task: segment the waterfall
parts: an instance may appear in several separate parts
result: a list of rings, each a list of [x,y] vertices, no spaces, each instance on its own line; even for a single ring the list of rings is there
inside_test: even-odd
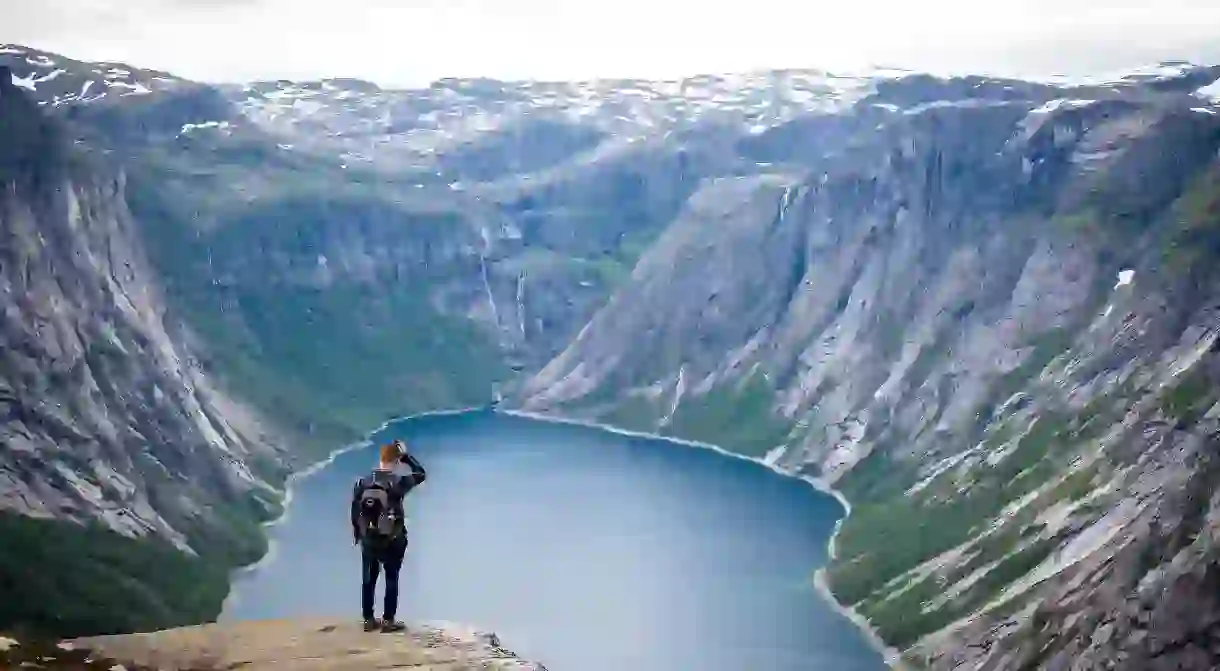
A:
[[[483,248],[479,251],[482,279],[491,312],[498,332],[502,327],[497,306],[494,299],[494,294],[490,285],[486,259],[486,255],[491,247],[491,238],[486,226],[481,226],[479,230],[483,243]]]
[[[672,404],[668,414],[660,422],[660,426],[668,426],[672,421],[676,413],[685,390],[685,380],[684,376],[685,368],[685,364],[682,364],[679,369]]]
[[[783,221],[787,212],[796,198],[797,192],[797,186],[788,186],[785,189],[781,198],[778,217],[778,221]]]
[[[501,324],[493,292],[490,286],[486,261],[486,256],[480,251],[481,274],[484,287],[492,314],[493,320],[498,331],[501,327]]]
[[[519,327],[520,332],[523,342],[526,336],[525,325],[525,310],[523,302],[524,284],[525,274],[523,271],[519,276],[517,286],[516,298],[517,302]]]

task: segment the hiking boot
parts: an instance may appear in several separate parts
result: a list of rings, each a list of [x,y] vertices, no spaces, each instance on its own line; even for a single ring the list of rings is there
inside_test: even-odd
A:
[[[364,620],[363,629],[366,632],[371,632],[377,630],[381,627],[381,623],[377,620],[373,619]]]
[[[395,620],[383,619],[381,626],[381,631],[384,633],[400,632],[406,629],[405,623]]]

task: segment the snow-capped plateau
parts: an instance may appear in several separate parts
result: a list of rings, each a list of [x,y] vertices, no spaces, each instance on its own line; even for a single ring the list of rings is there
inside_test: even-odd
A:
[[[11,68],[13,83],[35,95],[41,104],[58,107],[66,104],[94,102],[108,98],[139,96],[170,90],[187,81],[164,72],[133,67],[122,63],[77,61],[60,55],[12,44],[0,44],[0,64]]]
[[[447,174],[446,154],[485,162],[488,143],[501,158],[525,138],[560,133],[565,152],[592,158],[617,153],[634,141],[651,138],[666,139],[696,128],[722,128],[756,137],[802,116],[843,114],[858,104],[872,105],[878,112],[916,114],[946,106],[1006,105],[1013,101],[1031,101],[1040,112],[1053,112],[1116,96],[1194,93],[1193,108],[1204,113],[1218,112],[1220,68],[1170,62],[1102,78],[1068,80],[1063,77],[1017,79],[977,76],[940,77],[889,67],[845,73],[797,69],[702,75],[670,80],[610,79],[558,82],[447,78],[420,89],[393,89],[353,77],[302,81],[279,80],[214,85],[234,108],[233,118],[201,117],[183,123],[177,137],[199,138],[205,132],[230,134],[236,126],[249,124],[274,137],[280,151],[333,158],[343,165],[396,173],[417,172],[456,183],[458,178]],[[104,101],[122,103],[173,91],[193,82],[162,72],[115,63],[88,63],[17,45],[0,45],[0,64],[11,68],[14,83],[34,93],[43,105],[59,106]],[[511,173],[534,173],[538,166],[504,166],[502,171],[474,177],[484,182]]]

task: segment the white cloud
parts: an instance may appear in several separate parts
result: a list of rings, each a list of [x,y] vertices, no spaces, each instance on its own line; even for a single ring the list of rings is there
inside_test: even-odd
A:
[[[599,76],[663,76],[772,67],[858,68],[875,62],[934,70],[1075,74],[1120,68],[1168,58],[1220,61],[1220,4],[1210,0],[1167,0],[1142,5],[1091,0],[1033,0],[999,3],[958,0],[844,0],[833,3],[769,0],[717,4],[706,0],[414,0],[406,3],[387,0],[93,0],[43,0],[9,13],[0,29],[0,40],[24,43],[82,58],[123,60],[209,81],[280,77],[359,76],[390,84],[419,85],[446,75],[557,79]]]

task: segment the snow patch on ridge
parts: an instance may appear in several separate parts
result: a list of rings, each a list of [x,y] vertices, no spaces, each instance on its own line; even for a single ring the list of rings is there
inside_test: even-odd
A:
[[[1220,80],[1219,80],[1201,88],[1196,91],[1196,95],[1215,101],[1220,102]]]
[[[112,88],[124,88],[129,89],[129,92],[123,95],[142,95],[149,94],[153,91],[139,82],[131,83],[116,81],[107,81],[106,85]]]
[[[1093,100],[1077,99],[1064,99],[1052,99],[1040,107],[1035,109],[1030,112],[1032,114],[1049,114],[1061,109],[1070,109],[1084,107],[1097,102]]]
[[[36,91],[36,86],[33,77],[20,77],[14,73],[12,73],[11,78],[13,84],[18,87],[26,89],[30,91]]]

